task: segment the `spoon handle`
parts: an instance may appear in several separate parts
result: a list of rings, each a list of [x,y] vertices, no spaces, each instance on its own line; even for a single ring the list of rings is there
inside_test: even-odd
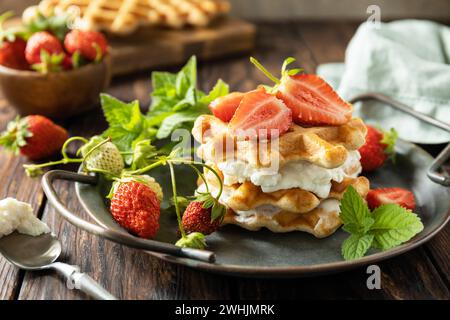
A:
[[[49,266],[54,269],[59,273],[64,276],[67,280],[67,287],[70,289],[77,289],[85,293],[91,297],[97,300],[117,300],[117,298],[112,295],[101,286],[93,279],[88,275],[84,273],[79,272],[79,267],[70,265],[64,263],[58,262],[53,263]]]

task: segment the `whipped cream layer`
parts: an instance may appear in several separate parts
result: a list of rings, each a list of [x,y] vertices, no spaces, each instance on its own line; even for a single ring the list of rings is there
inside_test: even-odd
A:
[[[248,163],[241,160],[229,160],[216,164],[224,176],[224,184],[227,185],[249,181],[255,185],[260,186],[263,192],[268,193],[280,190],[294,188],[298,188],[315,193],[318,197],[325,198],[329,195],[332,181],[341,182],[347,177],[355,178],[361,173],[360,155],[358,151],[349,151],[347,159],[341,166],[331,169],[321,167],[306,161],[296,161],[288,163],[277,171],[271,169],[255,167]]]

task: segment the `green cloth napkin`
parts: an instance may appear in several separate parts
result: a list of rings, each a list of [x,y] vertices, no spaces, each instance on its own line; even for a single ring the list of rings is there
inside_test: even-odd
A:
[[[339,93],[344,99],[349,99],[356,95],[370,91],[380,92],[404,103],[416,110],[429,115],[444,122],[450,123],[450,28],[430,21],[412,20],[403,20],[380,24],[364,23],[360,26],[348,46],[346,52],[345,63],[335,63],[325,64],[318,67],[317,73],[329,82]],[[393,127],[398,131],[401,138],[418,143],[442,143],[450,141],[450,133],[434,127],[381,103],[365,102],[364,105],[358,102],[355,106],[355,115],[361,117],[369,123],[378,124],[387,129]]]

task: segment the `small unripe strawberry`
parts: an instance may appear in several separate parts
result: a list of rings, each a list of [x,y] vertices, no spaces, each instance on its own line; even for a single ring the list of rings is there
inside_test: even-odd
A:
[[[84,145],[81,149],[81,153],[84,158],[84,164],[85,168],[89,171],[101,170],[114,175],[119,176],[124,168],[124,161],[122,156],[119,150],[116,145],[109,141],[98,146],[105,139],[95,136],[91,138],[88,144]]]

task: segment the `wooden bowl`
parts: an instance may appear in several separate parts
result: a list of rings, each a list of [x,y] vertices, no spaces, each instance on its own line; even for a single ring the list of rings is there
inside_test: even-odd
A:
[[[78,69],[54,73],[42,74],[37,72],[12,69],[0,65],[0,89],[10,104],[16,108],[19,114],[23,115],[34,114],[38,114],[54,118],[66,118],[90,109],[96,106],[99,99],[99,95],[109,84],[111,77],[111,56],[107,56],[98,64],[91,63]]]

